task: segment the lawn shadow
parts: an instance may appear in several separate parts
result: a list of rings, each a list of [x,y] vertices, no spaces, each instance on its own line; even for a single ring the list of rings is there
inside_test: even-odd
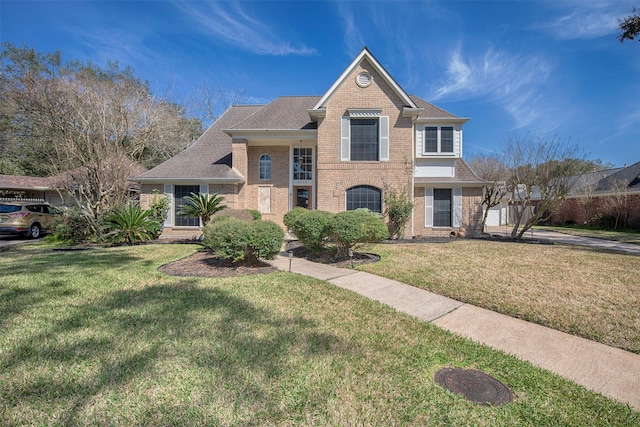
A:
[[[252,379],[265,378],[269,381],[289,376],[295,367],[287,359],[294,353],[304,359],[333,352],[343,352],[345,346],[337,336],[320,331],[316,322],[301,316],[285,316],[257,306],[220,287],[200,286],[197,279],[185,279],[176,283],[151,286],[139,289],[118,290],[73,308],[68,315],[55,319],[48,330],[26,337],[16,346],[6,349],[1,364],[2,370],[9,375],[24,365],[37,367],[46,366],[41,374],[26,380],[14,382],[14,389],[6,397],[7,407],[41,405],[43,399],[65,409],[55,418],[55,423],[66,424],[81,423],[87,406],[95,404],[96,396],[133,382],[147,380],[159,364],[173,364],[177,354],[180,361],[187,358],[195,370],[208,372],[212,382],[237,385],[235,405],[242,407],[258,406],[269,409],[269,417],[288,410],[275,404],[264,384]],[[161,409],[164,414],[179,411],[180,405]],[[155,409],[155,401],[144,402]],[[77,369],[82,375],[71,374]]]

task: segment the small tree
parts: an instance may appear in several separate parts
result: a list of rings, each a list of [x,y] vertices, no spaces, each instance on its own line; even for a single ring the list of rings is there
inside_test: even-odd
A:
[[[575,181],[576,166],[583,163],[580,158],[581,149],[577,146],[567,144],[554,136],[549,139],[528,135],[524,137],[513,135],[508,142],[505,151],[505,162],[512,172],[508,184],[513,193],[513,215],[514,225],[511,237],[520,240],[526,231],[539,222],[548,220],[551,214],[566,198]]]
[[[508,192],[506,182],[509,177],[509,169],[505,163],[499,158],[495,156],[488,156],[478,155],[471,159],[470,165],[479,177],[487,181],[483,189],[483,195],[482,204],[484,207],[484,211],[482,219],[482,229],[484,231],[490,208],[499,205]]]
[[[389,236],[394,239],[399,239],[404,237],[405,229],[408,222],[411,218],[414,206],[414,203],[406,192],[401,192],[394,188],[389,188],[385,191],[384,200],[385,208],[384,215],[387,219],[387,225]]]
[[[226,205],[221,204],[224,200],[224,196],[220,196],[216,193],[210,194],[192,193],[188,196],[185,196],[186,203],[182,205],[179,214],[190,218],[200,218],[204,227],[206,225],[214,214],[226,208]]]

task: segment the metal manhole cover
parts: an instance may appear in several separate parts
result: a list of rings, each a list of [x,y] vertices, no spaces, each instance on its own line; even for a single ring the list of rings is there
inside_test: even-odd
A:
[[[470,369],[452,368],[447,367],[439,370],[435,375],[434,380],[444,388],[453,392],[461,394],[468,400],[484,405],[493,405],[498,406],[513,401],[513,393],[506,385],[485,373],[480,371]]]

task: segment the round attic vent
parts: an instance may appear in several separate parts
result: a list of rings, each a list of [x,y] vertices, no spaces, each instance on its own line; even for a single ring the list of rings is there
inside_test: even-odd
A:
[[[356,78],[356,82],[359,86],[364,88],[369,86],[371,83],[371,75],[366,72],[362,72],[358,74]]]

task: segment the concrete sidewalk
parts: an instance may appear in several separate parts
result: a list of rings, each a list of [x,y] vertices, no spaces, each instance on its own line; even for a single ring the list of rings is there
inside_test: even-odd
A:
[[[388,305],[402,312],[512,355],[560,375],[601,394],[629,405],[636,410],[640,410],[640,355],[628,352],[490,311],[445,297],[395,281],[364,272],[315,263],[295,257],[291,262],[291,271],[323,280]],[[279,269],[288,272],[290,262],[285,253],[270,262]]]

